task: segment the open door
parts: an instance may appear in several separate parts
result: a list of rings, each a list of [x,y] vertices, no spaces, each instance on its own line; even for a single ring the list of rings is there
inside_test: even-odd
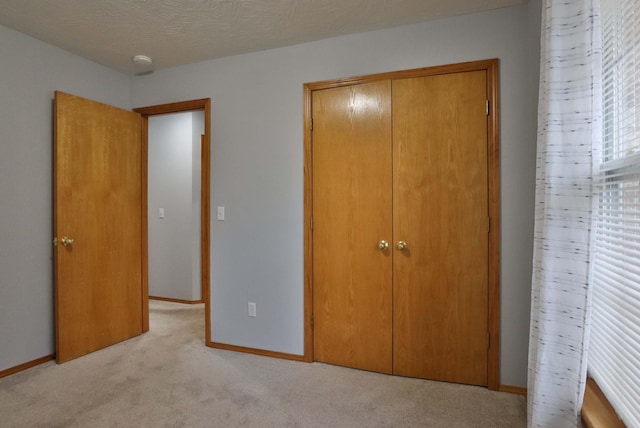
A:
[[[139,114],[60,92],[56,92],[54,122],[54,237],[56,359],[59,364],[141,334],[143,330],[143,304],[144,268],[143,237],[146,211],[144,207],[142,183],[143,154],[141,118]]]

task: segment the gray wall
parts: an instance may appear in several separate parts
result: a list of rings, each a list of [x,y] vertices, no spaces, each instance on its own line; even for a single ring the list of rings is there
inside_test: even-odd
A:
[[[195,263],[194,259],[199,261],[199,223],[200,219],[199,206],[200,135],[202,132],[203,114],[187,112],[149,117],[148,176],[149,278],[149,295],[154,296],[192,301],[201,299],[199,263]],[[159,217],[159,208],[164,209],[164,218]]]
[[[302,83],[350,76],[498,57],[501,61],[502,295],[502,325],[501,384],[526,386],[535,153],[535,77],[530,68],[538,66],[531,50],[538,31],[528,12],[539,13],[534,7],[524,5],[489,12],[337,38],[188,65],[134,78],[132,84],[132,104],[140,106],[207,97],[212,99],[211,285],[212,333],[214,341],[293,354],[303,354],[303,170]],[[226,221],[215,221],[215,206],[226,206]],[[257,302],[257,318],[247,317],[247,301]]]
[[[192,112],[192,152],[193,156],[192,163],[192,261],[192,300],[202,300],[201,266],[201,244],[200,246],[201,231],[201,137],[204,133],[204,111]]]
[[[214,341],[295,354],[303,352],[303,201],[302,86],[304,82],[497,57],[501,60],[502,260],[502,384],[526,386],[535,153],[535,111],[538,63],[537,50],[539,0],[512,8],[343,37],[194,64],[130,78],[0,26],[0,228],[0,370],[53,353],[53,313],[51,247],[51,98],[57,89],[125,108],[207,97],[212,97],[212,215],[219,204],[226,207],[226,221],[220,222],[212,216],[212,328]],[[247,301],[257,302],[258,318],[247,318]]]
[[[126,76],[4,27],[0,26],[0,297],[0,371],[54,353],[54,336],[52,247],[52,100],[56,89],[124,108],[130,108],[130,78]]]

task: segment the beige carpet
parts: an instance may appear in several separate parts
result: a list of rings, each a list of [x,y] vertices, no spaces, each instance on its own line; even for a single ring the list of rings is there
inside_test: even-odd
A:
[[[152,301],[150,307],[151,331],[142,336],[61,365],[51,362],[0,380],[0,427],[411,427],[526,427],[526,406],[524,398],[516,395],[493,392],[480,388],[383,375],[316,363],[309,364],[212,349],[203,345],[203,305],[186,305]]]

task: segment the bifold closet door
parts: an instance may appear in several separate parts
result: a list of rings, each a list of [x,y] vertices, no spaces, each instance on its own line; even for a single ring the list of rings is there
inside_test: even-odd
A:
[[[487,385],[488,309],[488,251],[487,78],[485,70],[390,80],[317,90],[312,94],[313,269],[314,360],[397,375],[480,385]]]
[[[473,71],[393,80],[393,137],[394,179],[393,216],[394,254],[394,331],[393,336],[394,374],[478,385],[487,385],[488,230],[486,71]],[[396,249],[399,241],[406,243],[405,250]]]
[[[392,247],[384,248],[384,241],[390,243],[392,236],[392,158],[391,135],[391,82],[383,81],[314,91],[312,101],[313,133],[313,159],[312,169],[313,191],[313,301],[314,327],[314,359],[318,361],[385,373],[392,373]]]

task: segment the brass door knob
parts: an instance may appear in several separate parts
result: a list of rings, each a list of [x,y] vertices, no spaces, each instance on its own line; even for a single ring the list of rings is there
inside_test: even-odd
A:
[[[398,241],[397,245],[397,249],[400,250],[404,250],[408,248],[408,246],[406,242],[404,241]]]
[[[381,250],[385,250],[389,248],[389,243],[387,241],[383,240],[381,240],[378,245],[378,248]]]
[[[65,246],[72,245],[74,241],[75,240],[67,237],[63,237],[61,240],[62,245]]]

